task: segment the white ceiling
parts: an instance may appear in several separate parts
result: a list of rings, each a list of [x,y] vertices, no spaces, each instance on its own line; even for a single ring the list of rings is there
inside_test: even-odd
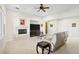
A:
[[[35,16],[43,18],[43,17],[47,19],[44,20],[48,19],[46,20],[50,19],[48,18],[53,19],[66,17],[79,16],[79,4],[44,4],[44,6],[49,6],[50,8],[46,10],[48,12],[42,12],[44,11],[37,12],[38,9],[35,8],[37,8],[41,5],[39,4],[18,4],[20,5],[15,4],[7,5],[9,4],[5,5],[7,9],[19,12],[25,13],[27,15],[25,16],[30,16],[31,17]],[[17,5],[20,9],[18,11],[16,8]]]

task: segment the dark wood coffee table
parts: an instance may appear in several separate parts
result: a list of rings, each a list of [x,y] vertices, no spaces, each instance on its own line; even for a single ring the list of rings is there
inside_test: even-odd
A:
[[[38,42],[36,46],[36,50],[39,55],[38,47],[40,47],[42,50],[42,54],[44,54],[44,49],[48,48],[46,47],[50,48],[46,50],[48,50],[48,55],[50,53],[51,49],[51,44],[50,43],[45,41],[40,41],[42,42]]]

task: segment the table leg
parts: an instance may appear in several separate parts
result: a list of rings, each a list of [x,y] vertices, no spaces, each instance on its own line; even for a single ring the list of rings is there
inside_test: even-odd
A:
[[[44,54],[44,48],[42,48],[42,54]]]
[[[51,50],[51,45],[49,45],[49,50],[48,54],[50,54]]]
[[[38,49],[38,45],[37,43],[36,50],[39,55]]]

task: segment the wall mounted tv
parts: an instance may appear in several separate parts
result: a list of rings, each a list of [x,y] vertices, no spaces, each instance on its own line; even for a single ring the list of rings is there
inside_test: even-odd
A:
[[[30,24],[30,37],[37,36],[41,35],[40,34],[40,25],[38,24]]]
[[[18,29],[18,34],[26,34],[27,33],[27,29]]]
[[[40,30],[40,25],[38,24],[30,24],[30,29],[33,30]]]

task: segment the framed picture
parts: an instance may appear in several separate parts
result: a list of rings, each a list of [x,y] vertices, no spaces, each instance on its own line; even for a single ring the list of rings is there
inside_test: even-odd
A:
[[[72,23],[72,27],[76,27],[76,23]]]
[[[53,27],[53,24],[50,24],[50,27]]]
[[[25,25],[25,19],[22,19],[21,17],[20,21],[20,25]]]

